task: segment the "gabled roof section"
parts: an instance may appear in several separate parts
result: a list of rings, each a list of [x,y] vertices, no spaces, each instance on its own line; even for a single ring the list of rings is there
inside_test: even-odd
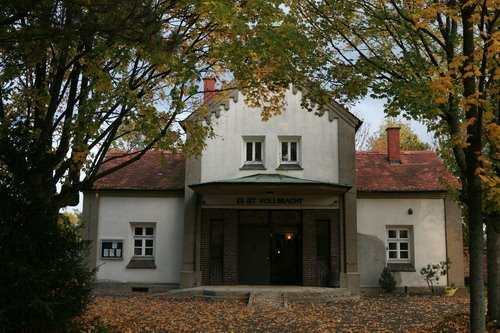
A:
[[[433,151],[408,151],[406,152],[401,152],[401,164],[392,164],[388,161],[386,152],[356,152],[356,161],[357,190],[368,192],[386,192],[397,191],[399,192],[446,191],[448,186],[461,187],[456,178],[445,168],[440,158]]]
[[[185,176],[185,159],[181,156],[166,152],[152,150],[145,153],[140,159],[121,169],[95,181],[91,189],[98,190],[147,190],[170,191],[177,191],[184,190]],[[113,158],[125,154],[121,151],[111,151],[106,157],[107,162],[103,163],[100,170],[106,170],[122,163],[131,158],[130,156]]]
[[[327,110],[324,111],[328,113],[328,118],[331,123],[336,116],[341,118],[354,127],[356,132],[362,124],[362,121],[349,111],[346,107],[334,100],[332,100],[326,104]],[[303,95],[307,95],[307,88],[300,88],[296,85],[292,85],[292,91],[295,95],[300,91]],[[312,103],[311,106],[314,107],[316,103]]]
[[[220,116],[220,107],[224,107],[227,112],[229,109],[229,101],[231,97],[236,104],[238,101],[238,91],[237,87],[238,83],[236,80],[232,80],[224,90],[219,92],[210,99],[207,104],[207,109],[211,114],[215,114],[218,119]]]
[[[205,119],[209,124],[211,120],[209,116],[215,115],[216,119],[220,117],[221,106],[227,111],[229,110],[230,101],[231,97],[236,104],[238,101],[238,96],[237,81],[233,80],[228,85],[223,91],[219,91],[211,96],[209,100],[206,104],[206,106],[208,113]],[[194,114],[198,111],[193,111],[185,120],[193,120]]]
[[[232,80],[224,90],[219,92],[212,97],[211,97],[206,106],[208,113],[211,117],[213,114],[216,118],[220,118],[221,106],[228,112],[230,105],[230,98],[236,103],[238,102],[238,83],[236,80]],[[328,119],[331,123],[336,117],[341,118],[346,121],[357,130],[363,122],[353,114],[344,106],[334,100],[332,100],[324,106],[328,109],[324,111],[328,113]],[[295,96],[299,91],[306,95],[307,93],[307,89],[294,84],[292,84],[292,91]],[[210,123],[210,118],[208,115],[206,119]],[[193,112],[188,118],[189,119],[193,117]],[[312,103],[311,106],[314,107],[316,103]]]

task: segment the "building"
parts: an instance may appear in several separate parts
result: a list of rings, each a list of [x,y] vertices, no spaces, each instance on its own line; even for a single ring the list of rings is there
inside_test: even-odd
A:
[[[361,122],[339,103],[331,102],[322,117],[308,112],[300,106],[301,92],[293,87],[286,92],[287,111],[263,123],[260,119],[260,111],[246,106],[238,90],[226,92],[222,99],[205,98],[210,113],[207,120],[213,124],[215,137],[209,140],[201,158],[185,159],[166,153],[163,163],[157,163],[161,152],[151,151],[140,160],[98,181],[84,193],[85,237],[92,241],[91,264],[98,266],[97,280],[101,287],[144,288],[171,288],[210,285],[264,284],[343,287],[358,293],[361,287],[376,287],[379,275],[386,265],[394,273],[400,286],[424,287],[425,283],[418,271],[423,266],[450,258],[453,266],[447,277],[449,284],[463,285],[463,271],[460,210],[448,197],[442,178],[452,184],[456,183],[433,152],[399,152],[399,129],[389,129],[388,153],[354,153],[354,135]],[[104,164],[105,168],[120,161],[116,159]],[[207,87],[213,87],[214,81],[206,80]]]

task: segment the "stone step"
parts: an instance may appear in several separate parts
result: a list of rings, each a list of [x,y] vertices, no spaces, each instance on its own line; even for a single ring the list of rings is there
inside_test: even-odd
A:
[[[287,307],[290,303],[301,302],[331,302],[347,300],[359,299],[359,295],[352,294],[350,290],[343,288],[308,287],[294,286],[243,286],[206,286],[184,289],[170,291],[166,293],[160,293],[150,297],[182,298],[183,297],[195,297],[213,301],[222,300],[238,300],[247,302],[248,306],[256,306]]]
[[[212,300],[248,300],[250,293],[248,292],[239,291],[225,290],[204,290],[201,296],[203,299]]]
[[[361,297],[358,295],[334,296],[325,296],[318,295],[314,296],[309,296],[305,297],[295,296],[288,296],[287,300],[288,304],[293,302],[294,303],[298,303],[302,302],[307,303],[307,302],[322,303],[326,303],[339,301],[350,300],[357,300]]]
[[[359,299],[359,295],[354,295],[350,290],[341,288],[337,288],[327,292],[319,292],[287,293],[287,302],[318,302],[323,303],[339,301],[344,300],[348,300]]]
[[[269,291],[263,292],[256,292],[252,291],[249,296],[248,303],[248,307],[258,307],[275,308],[279,308],[284,307],[284,293],[278,292]]]

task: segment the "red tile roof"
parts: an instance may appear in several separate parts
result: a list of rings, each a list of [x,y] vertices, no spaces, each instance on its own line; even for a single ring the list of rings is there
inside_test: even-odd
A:
[[[98,180],[93,185],[93,189],[137,190],[183,190],[185,179],[185,160],[183,157],[166,152],[154,151],[148,151],[142,158],[125,167]],[[120,157],[104,163],[101,167],[102,171],[108,169],[121,163],[131,157]],[[113,151],[108,154],[106,158],[123,155],[123,152],[117,151]]]
[[[413,151],[411,152],[401,152],[402,164],[389,164],[386,152],[356,152],[356,161],[357,190],[366,192],[405,191],[442,191],[447,190],[440,179],[444,179],[448,184],[459,186],[458,182],[448,170],[446,170],[440,158],[432,151]],[[185,177],[185,161],[183,157],[165,152],[163,154],[159,151],[149,151],[139,160],[95,182],[93,188],[98,189],[131,190],[184,190]],[[117,158],[105,163],[101,168],[106,169],[122,162],[124,158]],[[122,153],[114,151],[110,153],[108,157]]]
[[[433,151],[411,151],[407,152],[401,152],[401,164],[390,164],[387,158],[387,152],[356,152],[356,161],[357,191],[445,191],[447,186],[443,186],[441,179],[444,179],[447,184],[459,186],[457,179],[445,168],[440,158]]]

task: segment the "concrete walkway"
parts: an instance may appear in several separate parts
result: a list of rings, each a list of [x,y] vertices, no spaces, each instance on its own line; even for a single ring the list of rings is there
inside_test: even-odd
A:
[[[349,299],[359,299],[359,295],[352,294],[350,290],[343,288],[308,287],[298,286],[280,286],[258,285],[239,285],[235,286],[203,286],[191,288],[172,290],[166,293],[156,294],[151,297],[199,297],[209,300],[239,300],[246,301],[249,306],[269,307],[274,308],[286,307],[293,302],[321,302],[323,303]]]
[[[272,291],[290,293],[301,293],[299,294],[308,293],[322,293],[335,294],[342,293],[349,290],[344,288],[311,287],[297,286],[290,286],[268,285],[237,285],[233,286],[202,286],[190,288],[172,290],[170,293],[177,293],[197,291],[225,292],[242,292],[261,291],[265,292],[268,291]]]

